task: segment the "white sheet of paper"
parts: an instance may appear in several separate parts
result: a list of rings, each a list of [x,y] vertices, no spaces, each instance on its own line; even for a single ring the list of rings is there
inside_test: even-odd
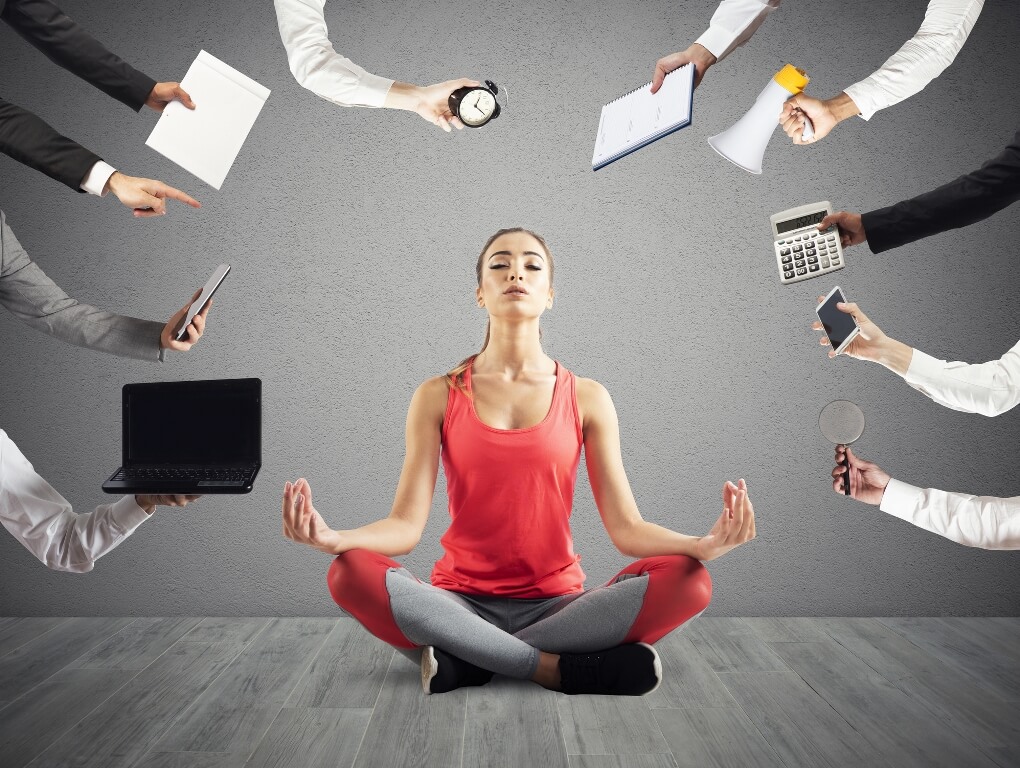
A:
[[[180,83],[197,107],[191,111],[177,100],[168,104],[147,140],[147,145],[218,190],[223,182],[270,93],[268,89],[202,50]]]

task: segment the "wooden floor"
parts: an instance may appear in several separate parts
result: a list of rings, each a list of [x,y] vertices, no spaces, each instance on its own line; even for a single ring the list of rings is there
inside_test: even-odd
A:
[[[924,766],[1020,766],[1020,618],[890,619],[703,618],[659,643],[666,679],[657,691],[643,698],[564,696],[527,683],[498,678],[488,685],[430,697],[422,695],[417,667],[368,635],[350,619],[136,618],[0,618],[0,766],[191,768],[370,766],[502,766],[592,768],[680,768],[684,766]]]

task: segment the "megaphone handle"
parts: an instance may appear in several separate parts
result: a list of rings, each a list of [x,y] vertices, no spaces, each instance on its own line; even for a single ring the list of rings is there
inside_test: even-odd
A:
[[[801,140],[805,142],[809,141],[814,138],[814,130],[812,122],[806,113],[802,113],[804,124]]]
[[[850,472],[849,457],[846,445],[841,445],[844,449],[844,460],[842,463],[846,470],[843,476],[844,486],[844,495],[849,496],[851,495],[850,480]]]

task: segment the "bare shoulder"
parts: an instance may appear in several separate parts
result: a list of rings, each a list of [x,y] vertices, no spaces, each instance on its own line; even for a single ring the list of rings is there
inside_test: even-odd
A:
[[[449,386],[444,376],[437,376],[428,379],[418,386],[411,400],[408,412],[408,423],[432,423],[441,425],[445,414],[448,398]]]
[[[591,424],[595,424],[607,418],[611,418],[615,413],[615,408],[611,397],[607,389],[600,383],[593,379],[575,377],[575,388],[579,413],[582,423],[586,427]]]

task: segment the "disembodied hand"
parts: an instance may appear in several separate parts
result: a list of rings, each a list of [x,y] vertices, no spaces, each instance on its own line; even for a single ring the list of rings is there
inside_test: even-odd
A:
[[[156,180],[128,176],[120,172],[114,172],[107,181],[106,189],[113,193],[125,206],[133,209],[135,217],[148,217],[166,215],[166,199],[175,199],[194,208],[200,208],[201,204],[183,192]]]
[[[700,539],[697,546],[697,558],[704,561],[713,560],[756,537],[755,522],[753,507],[748,497],[746,483],[742,478],[736,486],[728,480],[722,488],[723,508],[722,513],[709,533]]]
[[[892,477],[876,464],[857,457],[849,446],[836,446],[835,455],[836,467],[831,471],[833,491],[844,496],[844,478],[847,469],[843,464],[845,458],[849,456],[850,483],[851,497],[859,501],[873,505],[880,505],[886,486]]]
[[[187,328],[186,336],[180,340],[176,340],[177,333],[193,302],[197,300],[202,291],[200,288],[192,297],[190,301],[170,318],[160,334],[160,348],[181,352],[187,352],[196,344],[203,334],[207,315],[212,303],[212,299],[208,300],[200,312],[196,314]]]
[[[171,101],[178,100],[187,108],[191,110],[195,110],[195,105],[190,96],[181,86],[179,82],[164,82],[156,84],[146,100],[145,105],[157,112],[162,112]]]
[[[833,226],[837,227],[842,247],[847,248],[867,241],[867,235],[865,231],[861,214],[840,211],[827,215],[817,226],[820,231],[826,230]]]
[[[189,503],[202,497],[199,495],[135,495],[135,501],[141,507],[150,515],[154,512],[156,506],[184,507]]]
[[[329,554],[337,554],[341,551],[338,533],[330,528],[313,506],[310,485],[302,478],[292,484],[288,481],[285,485],[283,499],[283,535],[289,539]]]
[[[695,63],[694,87],[697,88],[709,67],[715,64],[717,60],[715,55],[702,45],[695,43],[684,51],[673,53],[659,59],[656,63],[653,73],[651,93],[656,93],[661,86],[667,74],[689,63]]]
[[[865,314],[855,302],[839,302],[836,306],[839,311],[851,315],[860,327],[860,331],[845,349],[843,353],[852,357],[873,362],[881,362],[882,355],[889,340],[885,333],[872,321]],[[817,320],[811,325],[815,331],[824,331],[819,341],[822,346],[831,347],[830,341],[825,333],[821,322]],[[835,351],[830,348],[827,355],[830,359],[836,356]],[[818,303],[824,301],[825,297],[820,295]]]
[[[779,117],[779,121],[783,129],[792,140],[794,144],[804,145],[813,143],[827,136],[839,121],[826,102],[800,93],[787,100]],[[806,117],[811,121],[814,131],[814,136],[806,140],[802,138]]]
[[[454,127],[461,130],[464,126],[459,118],[454,115],[449,106],[449,96],[456,90],[462,87],[471,87],[482,86],[479,81],[463,78],[443,82],[427,86],[418,86],[396,82],[392,85],[384,103],[385,107],[407,110],[415,112],[424,119],[448,132]]]

